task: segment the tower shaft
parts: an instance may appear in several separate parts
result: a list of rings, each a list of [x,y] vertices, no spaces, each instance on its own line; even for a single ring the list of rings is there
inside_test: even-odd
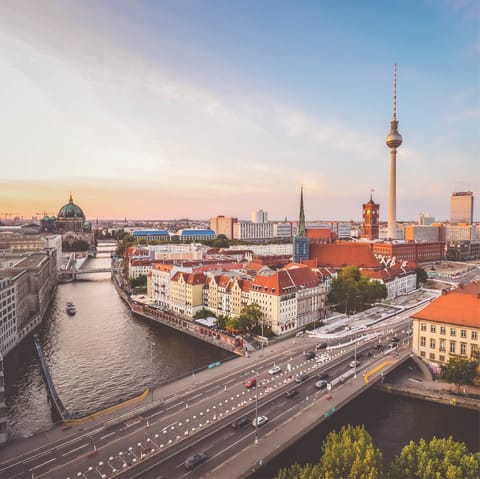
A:
[[[388,222],[387,234],[388,238],[392,239],[396,238],[396,176],[396,148],[390,148],[390,174],[389,197]]]

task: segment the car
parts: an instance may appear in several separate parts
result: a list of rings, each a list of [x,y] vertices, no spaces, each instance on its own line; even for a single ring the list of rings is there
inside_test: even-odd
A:
[[[304,355],[307,360],[313,359],[315,356],[315,352],[313,351],[306,351]]]
[[[349,365],[352,369],[353,368],[360,366],[360,362],[355,360],[354,360],[349,363]]]
[[[257,382],[255,377],[249,379],[243,383],[246,388],[249,389],[255,387]]]
[[[184,467],[189,470],[192,469],[202,463],[206,461],[208,458],[207,454],[203,452],[201,452],[188,457],[184,463]]]
[[[269,369],[268,373],[272,375],[274,375],[280,373],[282,370],[280,366],[276,365],[273,366],[273,367]]]
[[[317,375],[318,380],[319,379],[323,379],[324,380],[328,378],[329,378],[329,374],[325,372],[322,372]]]
[[[298,384],[299,383],[303,382],[309,378],[308,374],[304,373],[302,374],[298,374],[295,376],[295,380]]]
[[[252,421],[252,425],[255,427],[259,427],[265,424],[269,421],[269,418],[266,416],[259,416]]]
[[[300,337],[304,335],[305,331],[303,330],[301,331],[300,331],[296,333],[296,337]]]
[[[379,343],[378,345],[377,343],[374,347],[374,349],[379,350],[379,351],[384,350],[384,346],[383,345]]]
[[[248,417],[242,416],[244,417],[240,417],[234,420],[231,425],[233,429],[239,429],[250,422],[250,420]]]
[[[397,343],[400,341],[398,337],[396,336],[395,335],[392,339],[392,342]]]
[[[316,388],[321,389],[326,388],[327,384],[327,381],[325,380],[320,380],[316,382],[315,385]]]
[[[288,398],[293,398],[299,394],[299,391],[296,389],[291,389],[285,393],[285,396]]]
[[[321,342],[323,343],[318,343],[315,347],[316,350],[323,349],[327,348],[328,347],[328,343],[326,342]]]

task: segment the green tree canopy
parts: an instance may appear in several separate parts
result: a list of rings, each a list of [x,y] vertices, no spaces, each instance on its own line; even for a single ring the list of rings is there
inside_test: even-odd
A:
[[[249,332],[257,325],[262,323],[263,318],[263,314],[260,307],[257,303],[252,303],[243,307],[240,313],[239,317],[230,319],[228,323],[228,326],[243,333]]]
[[[473,453],[468,450],[465,444],[454,441],[452,437],[439,439],[434,437],[428,444],[424,439],[420,440],[418,445],[413,441],[404,446],[399,456],[395,458],[390,467],[389,474],[389,479],[402,479],[406,478],[417,479],[478,479],[480,468],[480,453]]]
[[[450,358],[448,362],[441,367],[441,379],[442,379],[457,386],[457,393],[461,385],[467,384],[471,384],[476,374],[476,369],[478,365],[478,361],[465,359],[460,357],[455,356]]]
[[[329,304],[335,304],[337,311],[349,314],[363,310],[367,308],[377,301],[387,297],[387,290],[385,285],[377,281],[371,281],[361,276],[359,268],[354,266],[350,266],[345,268],[338,273],[338,277],[332,281],[332,287],[328,297]]]
[[[372,439],[370,435],[366,430],[364,426],[354,426],[349,425],[341,427],[340,432],[333,431],[329,433],[322,445],[322,456],[320,460],[321,479],[379,479],[383,478],[383,457],[381,451],[373,445]]]
[[[428,274],[424,269],[420,267],[416,267],[415,270],[417,277],[417,287],[418,287],[422,284],[426,283],[426,282],[428,279]]]
[[[143,274],[141,274],[136,278],[132,279],[130,283],[131,287],[134,288],[145,289],[147,286],[147,276]]]
[[[321,478],[320,465],[316,464],[313,465],[309,463],[302,465],[296,463],[291,466],[287,468],[282,468],[275,477],[275,479],[317,479]]]
[[[117,256],[122,257],[123,257],[126,248],[134,244],[135,244],[135,240],[133,236],[127,233],[125,233],[119,242],[117,246],[116,251]]]

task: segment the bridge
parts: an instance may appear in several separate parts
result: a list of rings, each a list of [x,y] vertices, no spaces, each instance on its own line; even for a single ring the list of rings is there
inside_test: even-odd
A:
[[[148,395],[141,406],[118,408],[115,413],[104,414],[100,411],[85,418],[67,421],[61,430],[50,431],[43,448],[33,448],[27,439],[16,445],[16,453],[8,464],[0,463],[0,470],[7,471],[11,477],[21,477],[17,470],[28,466],[35,476],[46,478],[79,476],[88,479],[95,477],[116,478],[156,478],[160,470],[165,477],[178,478],[184,476],[181,465],[186,457],[204,450],[208,450],[208,461],[197,468],[202,477],[247,477],[317,425],[339,411],[343,406],[379,381],[411,355],[408,339],[402,340],[401,351],[391,350],[386,354],[367,355],[379,339],[371,338],[354,345],[333,347],[326,350],[328,357],[324,362],[305,358],[304,351],[314,347],[316,339],[308,338],[284,340],[253,353],[250,357],[244,356],[206,368],[192,376],[188,375],[173,382],[161,385]],[[266,425],[256,429],[250,425],[253,416],[264,415],[270,419]],[[241,416],[249,417],[249,424],[237,431],[232,429],[231,422]],[[329,387],[320,389],[314,385],[320,374],[328,376]],[[243,383],[252,376],[257,378],[257,388],[246,388]],[[360,359],[361,366],[352,368],[349,364],[353,355]],[[299,392],[293,399],[285,398],[285,392],[294,388]],[[281,372],[274,375],[268,372],[273,364],[280,365]],[[296,375],[308,375],[308,380],[296,382]]]

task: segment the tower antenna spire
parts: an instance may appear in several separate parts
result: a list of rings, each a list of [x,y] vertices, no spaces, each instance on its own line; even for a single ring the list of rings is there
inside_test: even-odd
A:
[[[393,120],[396,120],[396,100],[397,96],[396,93],[397,75],[397,65],[395,62],[394,67],[394,87],[393,106]]]

